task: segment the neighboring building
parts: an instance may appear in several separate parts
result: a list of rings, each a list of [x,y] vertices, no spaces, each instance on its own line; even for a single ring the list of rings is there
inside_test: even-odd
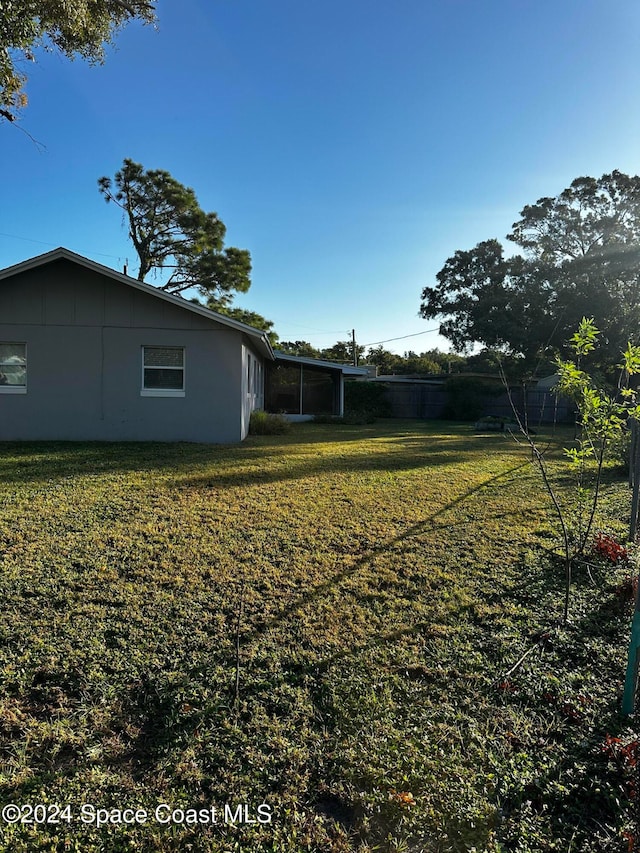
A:
[[[552,391],[559,383],[560,379],[560,373],[555,373],[553,374],[542,378],[537,381],[536,386],[538,390],[548,391]]]
[[[251,410],[264,408],[265,368],[279,363],[265,333],[61,248],[0,271],[0,440],[155,440],[160,441],[239,442],[247,435]],[[332,413],[339,414],[343,379],[342,366],[323,363],[316,375],[333,388]],[[314,372],[311,365],[304,366],[305,375]],[[286,356],[287,366],[297,359]]]

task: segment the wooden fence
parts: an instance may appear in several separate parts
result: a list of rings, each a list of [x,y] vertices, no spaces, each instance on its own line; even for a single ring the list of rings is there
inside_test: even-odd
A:
[[[393,417],[404,418],[436,419],[445,417],[450,393],[441,386],[417,382],[390,382],[387,387],[385,398],[390,405]],[[512,400],[521,418],[526,418],[529,426],[545,423],[573,423],[574,407],[570,401],[557,397],[548,390],[527,389],[526,391],[519,387],[511,390]],[[493,415],[506,418],[514,417],[507,392],[498,396],[486,394],[481,397],[482,412],[469,412],[468,420],[473,420],[482,415]]]

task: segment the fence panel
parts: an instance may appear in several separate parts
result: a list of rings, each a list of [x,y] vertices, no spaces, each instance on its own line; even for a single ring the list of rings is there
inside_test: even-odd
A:
[[[448,400],[448,393],[445,388],[417,382],[389,383],[385,397],[391,407],[392,417],[403,418],[436,419],[444,417]],[[520,417],[533,427],[540,424],[573,422],[575,408],[571,402],[563,398],[558,398],[548,390],[527,389],[525,393],[521,387],[511,389],[511,397]],[[481,414],[509,418],[514,417],[508,395],[506,392],[498,396],[486,395],[481,398],[482,410]],[[477,415],[470,413],[469,420],[475,420]]]

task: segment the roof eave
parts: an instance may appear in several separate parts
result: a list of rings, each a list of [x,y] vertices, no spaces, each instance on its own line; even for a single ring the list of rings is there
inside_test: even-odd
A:
[[[287,361],[291,363],[321,367],[338,371],[339,370],[343,375],[364,376],[369,372],[366,369],[338,363],[321,360],[303,356],[297,356],[281,353],[275,349],[274,354],[276,360]]]
[[[204,317],[210,319],[248,335],[264,350],[264,355],[271,360],[275,360],[273,349],[266,333],[253,327],[213,311],[199,304],[190,302],[182,297],[172,294],[87,258],[63,247],[59,247],[51,251],[0,270],[0,280],[25,272],[58,260],[68,260],[95,272],[109,277],[143,292]]]

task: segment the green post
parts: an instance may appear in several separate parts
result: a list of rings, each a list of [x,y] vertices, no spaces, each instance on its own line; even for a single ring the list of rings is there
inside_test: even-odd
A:
[[[628,655],[628,660],[622,706],[622,713],[628,715],[634,714],[639,659],[640,641],[640,611],[636,610],[633,617],[631,637]]]

